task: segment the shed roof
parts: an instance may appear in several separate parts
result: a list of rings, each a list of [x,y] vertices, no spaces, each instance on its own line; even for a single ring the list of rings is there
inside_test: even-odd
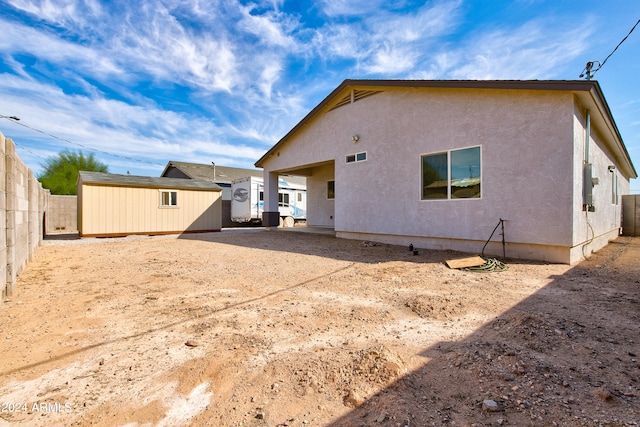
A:
[[[96,172],[80,171],[78,179],[81,184],[90,185],[101,185],[119,187],[154,188],[171,189],[179,189],[203,191],[222,191],[221,187],[211,181],[191,179],[140,176],[115,174]]]
[[[161,175],[162,176],[169,174],[172,169],[176,169],[186,176],[192,179],[213,180],[214,172],[213,164],[203,164],[174,161],[169,161],[166,166]],[[249,169],[215,165],[215,182],[221,184],[231,184],[235,180],[249,177],[250,176],[263,178],[263,169]],[[299,176],[287,176],[286,181],[292,184],[306,186],[306,178]]]
[[[204,164],[175,161],[169,161],[160,176],[164,176],[173,168],[177,169],[191,179],[210,180],[214,180],[214,168],[213,164]],[[223,183],[231,183],[233,180],[250,176],[262,177],[263,173],[262,169],[254,169],[230,167],[226,166],[215,165],[215,181]]]
[[[595,122],[611,139],[610,147],[626,174],[631,178],[637,178],[637,174],[598,82],[594,80],[355,80],[347,79],[340,84],[255,163],[255,167],[263,167],[265,161],[279,149],[303,127],[322,111],[333,109],[345,104],[371,95],[386,89],[397,88],[435,88],[468,89],[533,90],[562,91],[573,92],[583,105],[593,111]],[[349,100],[345,96],[345,92],[353,90]]]

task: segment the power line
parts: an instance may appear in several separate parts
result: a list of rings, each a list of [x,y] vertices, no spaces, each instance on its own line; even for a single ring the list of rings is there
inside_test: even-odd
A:
[[[11,119],[12,122],[29,129],[40,133],[55,139],[74,145],[78,146],[85,149],[90,150],[107,155],[131,161],[136,162],[148,164],[156,166],[164,166],[163,164],[155,163],[120,155],[111,153],[80,144],[54,135],[49,133],[27,125],[23,123],[18,122],[20,119],[14,116],[8,116],[0,115],[0,118],[4,118]]]
[[[586,79],[589,80],[593,78],[594,74],[602,68],[607,61],[620,46],[630,35],[640,23],[640,19],[633,25],[633,26],[627,34],[616,46],[612,51],[605,59],[601,64],[599,61],[591,61],[587,62],[585,68],[579,77],[581,78],[586,76]],[[597,62],[598,68],[593,69],[593,67]]]
[[[46,159],[33,151],[19,144],[15,143],[15,140],[14,143],[16,147],[17,148],[27,152],[34,156],[46,161]]]

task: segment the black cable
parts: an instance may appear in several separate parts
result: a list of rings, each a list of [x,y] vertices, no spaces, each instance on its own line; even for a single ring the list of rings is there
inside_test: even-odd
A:
[[[24,124],[15,120],[11,117],[5,116],[0,115],[2,117],[11,118],[12,122],[29,129],[40,133],[55,139],[74,145],[90,150],[107,155],[131,161],[148,164],[156,166],[164,166],[163,164],[155,163],[142,160],[120,155],[107,152],[96,149],[77,143],[68,140],[35,128]]]
[[[39,158],[43,160],[47,160],[46,159],[32,151],[28,149],[27,148],[15,143],[15,140],[14,142],[15,146],[19,149],[27,152],[33,155],[34,156]]]
[[[485,243],[482,249],[481,253],[481,257],[485,258],[484,257],[484,251],[487,245],[493,236],[495,232],[501,224],[503,224],[504,219],[500,219],[498,223],[491,234],[489,238]],[[504,246],[504,229],[503,227],[503,248]]]
[[[620,46],[630,35],[640,23],[640,19],[633,25],[633,26],[627,34],[618,44],[613,50],[605,59],[602,63],[595,61],[600,65],[596,69],[592,70],[590,69],[589,62],[586,68],[588,77],[592,78],[595,73],[602,68],[607,61]],[[594,64],[591,62],[591,66]]]
[[[506,243],[504,235],[504,222],[505,220],[501,218],[496,226],[492,232],[489,238],[485,243],[482,249],[481,256],[485,263],[479,266],[461,268],[461,270],[465,271],[486,273],[487,272],[502,272],[507,271],[509,267],[504,263],[495,258],[484,257],[484,251],[486,247],[491,240],[494,234],[499,227],[502,226],[502,235],[503,255],[504,258],[505,254],[505,247]]]

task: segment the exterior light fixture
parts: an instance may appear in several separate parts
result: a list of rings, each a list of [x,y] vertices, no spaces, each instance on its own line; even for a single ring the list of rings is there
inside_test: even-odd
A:
[[[357,135],[353,135],[352,137],[352,141],[355,143],[357,143],[359,139],[359,136]]]

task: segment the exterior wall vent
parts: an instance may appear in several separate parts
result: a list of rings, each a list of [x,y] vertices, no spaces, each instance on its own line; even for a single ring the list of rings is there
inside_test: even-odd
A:
[[[328,111],[332,111],[336,109],[345,105],[350,104],[370,96],[383,92],[379,90],[352,90],[351,92],[341,99],[334,104]]]

